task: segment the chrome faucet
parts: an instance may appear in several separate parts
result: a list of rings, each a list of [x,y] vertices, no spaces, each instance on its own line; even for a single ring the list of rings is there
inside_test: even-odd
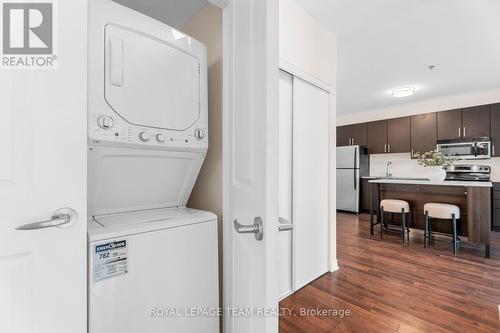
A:
[[[389,161],[386,166],[386,178],[392,178],[392,174],[390,170],[392,163],[392,161]]]

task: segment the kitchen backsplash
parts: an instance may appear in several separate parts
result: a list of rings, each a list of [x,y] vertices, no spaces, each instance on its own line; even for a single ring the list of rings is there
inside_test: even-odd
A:
[[[390,160],[392,163],[391,169],[393,177],[427,177],[427,173],[425,168],[418,165],[417,160],[410,159],[410,153],[404,153],[400,154],[374,154],[370,155],[370,176],[384,176],[386,172],[386,165]],[[491,177],[492,181],[500,181],[500,157],[496,157],[488,160],[468,160],[455,162],[458,164],[471,164],[486,165],[490,166],[492,172]]]

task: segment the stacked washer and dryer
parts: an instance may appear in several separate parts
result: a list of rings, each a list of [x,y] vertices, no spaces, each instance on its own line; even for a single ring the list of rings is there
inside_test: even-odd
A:
[[[218,260],[216,215],[185,207],[206,154],[208,143],[206,48],[200,42],[156,20],[109,0],[91,0],[89,6],[88,149],[88,245],[89,333],[118,332],[122,333],[153,332],[219,332],[218,319],[211,311],[218,308]]]

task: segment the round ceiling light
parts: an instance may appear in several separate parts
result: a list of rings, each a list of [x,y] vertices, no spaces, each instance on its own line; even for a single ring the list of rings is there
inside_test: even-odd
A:
[[[414,87],[400,87],[392,90],[391,95],[398,98],[411,96],[415,94],[416,90],[416,88]]]

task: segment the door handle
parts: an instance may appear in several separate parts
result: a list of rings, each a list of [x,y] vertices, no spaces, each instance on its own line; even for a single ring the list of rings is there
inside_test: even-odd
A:
[[[263,223],[261,218],[259,217],[255,217],[254,220],[254,224],[252,225],[243,225],[239,223],[238,219],[234,219],[234,226],[235,230],[239,233],[252,233],[254,234],[257,241],[261,241],[263,238]]]
[[[111,37],[109,42],[110,60],[110,83],[115,86],[121,87],[123,84],[123,41],[116,37]]]
[[[47,228],[52,227],[66,228],[69,227],[75,223],[77,218],[77,212],[70,208],[63,208],[56,211],[49,220],[41,221],[32,223],[24,224],[15,228],[17,230],[34,230]]]
[[[292,224],[286,219],[282,217],[279,217],[279,231],[284,231],[293,230],[293,224]]]

